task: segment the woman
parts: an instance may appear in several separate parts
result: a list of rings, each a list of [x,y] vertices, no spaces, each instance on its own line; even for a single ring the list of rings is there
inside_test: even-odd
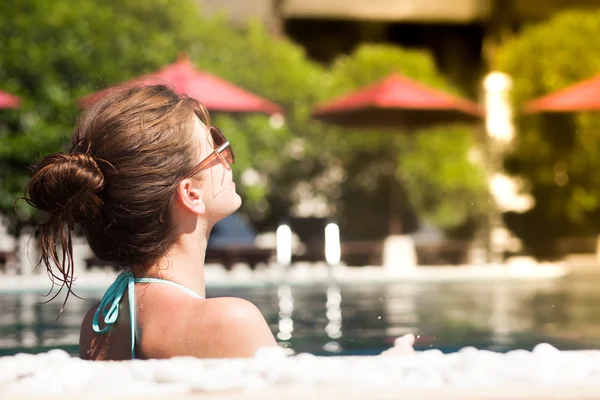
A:
[[[275,339],[259,310],[252,303],[236,298],[205,299],[204,261],[208,237],[214,224],[241,207],[241,200],[235,189],[230,166],[234,161],[234,154],[230,144],[216,127],[211,127],[207,111],[193,99],[179,96],[166,86],[156,85],[112,92],[86,111],[75,128],[70,154],[56,153],[45,157],[35,170],[26,190],[26,201],[46,214],[47,220],[38,227],[41,259],[53,280],[57,280],[71,292],[74,274],[71,233],[76,223],[80,225],[92,250],[98,258],[123,270],[98,305],[92,307],[83,320],[80,337],[80,357],[93,360],[122,360],[134,358],[165,358],[184,355],[202,357],[251,357],[259,347],[276,345]]]

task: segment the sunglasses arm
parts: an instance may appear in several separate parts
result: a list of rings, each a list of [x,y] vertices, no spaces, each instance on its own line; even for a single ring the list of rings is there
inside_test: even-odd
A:
[[[208,156],[202,161],[188,174],[183,179],[187,179],[195,175],[203,169],[216,158],[222,158],[221,154],[224,150],[230,146],[230,143],[227,141],[216,149]],[[223,159],[224,163],[228,164],[228,162]]]
[[[199,164],[188,174],[183,179],[187,179],[192,177],[197,174],[213,161],[216,157],[217,159],[219,154],[213,151],[209,156],[208,156]]]

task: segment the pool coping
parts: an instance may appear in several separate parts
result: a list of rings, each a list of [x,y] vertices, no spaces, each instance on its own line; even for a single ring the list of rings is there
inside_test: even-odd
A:
[[[399,271],[391,271],[379,266],[349,267],[336,267],[333,271],[321,265],[311,268],[293,268],[287,271],[275,268],[252,271],[245,268],[229,271],[213,266],[207,267],[205,275],[207,288],[253,288],[276,287],[283,285],[294,286],[307,286],[335,284],[343,285],[352,284],[431,283],[486,281],[549,281],[559,279],[569,274],[569,269],[560,263],[553,263],[522,266],[515,266],[499,264],[482,266],[422,266],[411,270]],[[51,284],[46,274],[35,274],[33,275],[0,275],[0,293],[46,292],[50,290]],[[77,277],[73,287],[84,291],[105,290],[113,281],[118,273],[105,271],[87,273]]]

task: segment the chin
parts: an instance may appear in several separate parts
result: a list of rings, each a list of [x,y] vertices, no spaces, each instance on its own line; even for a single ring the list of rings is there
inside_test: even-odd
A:
[[[236,211],[241,207],[242,203],[241,195],[240,197],[236,192],[233,199],[233,209],[232,213]]]
[[[217,217],[217,221],[221,220],[229,216],[234,213],[240,208],[242,204],[242,200],[240,196],[235,192],[228,206],[226,206],[223,204],[219,211],[216,213]]]

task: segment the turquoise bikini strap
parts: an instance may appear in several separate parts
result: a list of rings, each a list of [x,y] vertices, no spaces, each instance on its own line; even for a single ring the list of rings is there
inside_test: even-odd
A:
[[[135,278],[135,282],[138,283],[157,283],[168,284],[172,286],[174,286],[187,293],[193,297],[197,298],[201,298],[203,297],[199,295],[193,291],[184,286],[174,282],[166,280],[154,278]]]
[[[105,333],[109,331],[111,327],[117,320],[119,312],[119,304],[127,288],[128,295],[130,315],[131,335],[131,354],[133,360],[135,353],[135,292],[134,290],[135,278],[132,272],[123,272],[118,276],[113,284],[109,288],[103,297],[95,313],[92,325],[95,332],[100,333]],[[101,314],[105,317],[103,319],[105,327],[100,330],[99,323],[99,318]]]
[[[100,333],[104,333],[108,332],[113,323],[117,321],[119,310],[119,304],[129,283],[129,277],[133,278],[133,274],[130,272],[122,272],[107,290],[100,302],[95,314],[92,325],[95,332]],[[105,327],[100,329],[98,321],[101,314],[102,314]]]

